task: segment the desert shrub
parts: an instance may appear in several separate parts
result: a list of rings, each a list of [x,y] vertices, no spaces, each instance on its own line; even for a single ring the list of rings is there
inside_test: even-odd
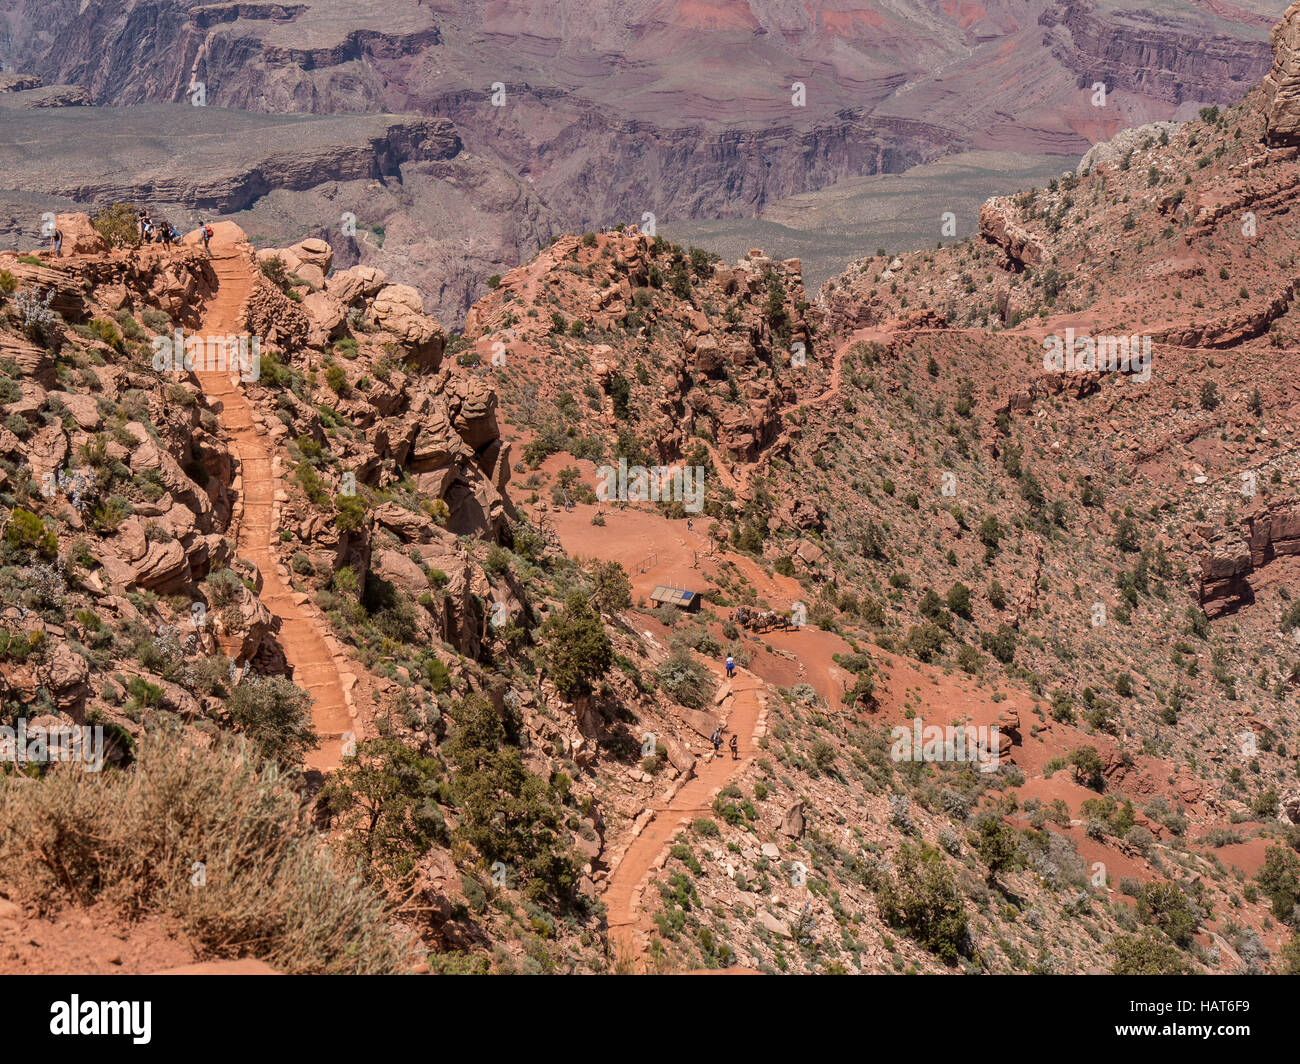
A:
[[[981,819],[975,845],[978,855],[987,867],[990,881],[1001,871],[1010,871],[1023,867],[1024,862],[1015,832],[998,817],[994,815],[987,815]]]
[[[86,906],[102,900],[137,915],[168,914],[197,943],[201,957],[258,957],[286,974],[377,974],[403,971],[405,944],[396,939],[385,903],[337,861],[311,824],[295,785],[237,740],[227,737],[205,750],[191,746],[178,734],[158,729],[141,740],[138,757],[128,771],[83,772],[77,767],[52,772],[37,784],[20,777],[0,777],[0,879],[7,893],[50,913],[69,900]],[[204,886],[197,890],[193,878],[201,872]]]
[[[965,643],[959,649],[956,658],[957,666],[970,675],[978,673],[984,664],[984,658],[974,646]]]
[[[365,500],[358,494],[345,495],[340,493],[334,499],[337,510],[335,521],[336,527],[342,532],[351,532],[360,528],[365,524],[367,511]]]
[[[458,822],[454,835],[476,849],[488,862],[501,861],[525,882],[525,893],[536,900],[548,896],[566,903],[573,899],[578,873],[563,832],[563,801],[568,779],[560,775],[549,781],[526,769],[519,744],[519,721],[511,708],[499,714],[489,700],[477,695],[467,698],[454,709],[455,727],[443,751],[454,769],[451,790],[457,806]]]
[[[1116,959],[1111,971],[1117,975],[1191,975],[1191,967],[1177,949],[1150,931],[1146,931],[1141,936],[1119,935],[1112,940],[1110,948]]]
[[[9,661],[21,664],[34,655],[39,655],[45,646],[45,631],[38,629],[28,632],[14,632],[7,629],[0,629],[0,661]]]
[[[604,562],[597,561],[592,571],[593,583],[593,598],[601,612],[611,613],[627,608],[631,602],[631,583],[622,565],[616,561]]]
[[[928,663],[934,660],[941,652],[946,636],[944,630],[934,623],[927,622],[910,627],[904,646],[907,653],[921,661]]]
[[[209,574],[206,580],[209,601],[216,609],[222,609],[236,604],[242,596],[244,583],[232,569],[224,568],[215,570]]]
[[[1099,790],[1104,783],[1104,778],[1102,774],[1103,763],[1099,754],[1095,747],[1089,746],[1084,746],[1073,751],[1068,760],[1074,769],[1076,777],[1084,784]]]
[[[985,632],[981,633],[981,647],[990,653],[1000,662],[1004,664],[1009,664],[1013,661],[1016,645],[1016,637],[1015,630],[1002,623],[994,633]]]
[[[142,311],[141,316],[144,325],[156,332],[166,332],[172,328],[172,319],[167,313],[157,308],[147,307]]]
[[[94,319],[88,323],[87,328],[91,334],[117,352],[122,352],[124,348],[123,337],[114,323],[106,319]]]
[[[1190,898],[1178,884],[1166,881],[1153,881],[1142,886],[1137,896],[1139,914],[1145,922],[1166,933],[1175,944],[1185,948],[1191,944],[1200,916]]]
[[[311,722],[309,695],[286,678],[278,676],[252,676],[235,686],[227,702],[233,720],[257,747],[262,756],[287,769],[298,765],[307,751],[316,747],[317,737]]]
[[[340,769],[328,779],[321,798],[324,807],[343,830],[343,848],[354,858],[368,881],[398,884],[409,876],[417,860],[435,844],[445,845],[451,842],[447,827],[436,802],[441,774],[439,762],[424,757],[398,740],[381,738],[360,743],[355,757],[346,759]]]
[[[813,744],[811,750],[812,759],[819,769],[824,772],[829,772],[834,766],[836,759],[836,751],[834,745],[825,739],[817,739]]]
[[[1292,914],[1300,900],[1300,859],[1293,850],[1275,844],[1266,850],[1264,863],[1255,877],[1260,888],[1269,899],[1275,916],[1284,921],[1292,921]]]
[[[700,709],[709,704],[712,699],[715,685],[711,675],[689,652],[680,650],[672,652],[657,669],[656,675],[665,692],[676,702],[691,709]]]
[[[346,371],[339,364],[332,364],[325,367],[324,375],[327,385],[337,394],[341,396],[346,394],[348,387]]]
[[[56,533],[46,527],[39,516],[22,508],[16,508],[13,512],[5,529],[4,538],[5,545],[15,551],[27,554],[33,553],[46,558],[53,558],[57,552],[58,542]]]
[[[298,464],[295,471],[295,475],[307,498],[314,506],[325,506],[330,500],[330,496],[325,482],[307,460]]]
[[[122,330],[122,336],[128,339],[148,339],[148,334],[140,327],[140,323],[133,318],[130,311],[123,310],[117,312],[117,328]]]
[[[135,246],[140,242],[138,212],[136,206],[126,203],[118,203],[96,212],[91,217],[91,225],[111,247]]]
[[[904,843],[899,852],[896,877],[883,872],[875,886],[881,917],[891,926],[901,929],[947,963],[952,964],[970,949],[969,922],[958,886],[940,851],[927,846],[917,847]]]
[[[288,271],[285,263],[280,256],[274,255],[260,261],[259,265],[262,273],[265,277],[282,290],[288,286]]]
[[[589,691],[592,681],[606,672],[614,659],[611,644],[600,617],[585,596],[574,592],[567,599],[564,606],[547,618],[538,632],[542,659],[547,672],[564,697],[572,698]]]
[[[608,385],[613,405],[615,416],[622,421],[628,420],[631,415],[630,398],[630,384],[627,379],[620,374],[616,372],[610,376]]]
[[[46,347],[53,345],[58,335],[60,317],[51,305],[55,290],[51,288],[42,298],[29,288],[18,293],[13,299],[14,308],[17,312],[22,329],[27,338]]]

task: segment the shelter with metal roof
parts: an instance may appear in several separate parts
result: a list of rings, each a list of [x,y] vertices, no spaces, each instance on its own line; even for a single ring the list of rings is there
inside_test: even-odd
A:
[[[671,605],[686,611],[695,612],[699,610],[702,603],[703,592],[689,590],[667,585],[657,585],[649,596],[652,603],[656,605]]]

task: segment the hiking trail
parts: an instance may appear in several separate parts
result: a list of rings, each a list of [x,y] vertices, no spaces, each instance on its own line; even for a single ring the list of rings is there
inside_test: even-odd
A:
[[[715,795],[753,761],[756,742],[766,733],[767,712],[763,681],[739,666],[734,679],[719,689],[722,696],[718,711],[724,720],[724,736],[739,735],[741,758],[733,761],[725,740],[718,756],[706,755],[697,759],[694,774],[673,793],[654,800],[647,808],[650,815],[615,864],[606,883],[603,896],[608,912],[609,939],[615,962],[645,968],[645,954],[653,925],[641,902],[650,874],[664,866],[671,841],[693,817],[709,815]]]
[[[297,684],[312,696],[312,720],[321,744],[305,756],[307,768],[327,772],[340,766],[343,733],[355,732],[344,681],[318,624],[304,608],[306,597],[294,591],[280,574],[282,565],[273,546],[278,537],[279,464],[271,441],[254,416],[253,407],[232,373],[195,368],[199,382],[226,435],[238,468],[233,486],[237,498],[231,522],[238,556],[255,562],[263,578],[259,599],[281,623],[277,638]],[[240,244],[220,242],[220,233],[212,242],[210,261],[218,281],[215,294],[203,308],[202,336],[242,334],[242,308],[252,290],[255,266],[250,251]],[[357,679],[349,673],[349,687]]]

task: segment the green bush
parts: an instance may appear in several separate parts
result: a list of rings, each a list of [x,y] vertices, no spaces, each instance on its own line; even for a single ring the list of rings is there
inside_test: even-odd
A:
[[[281,257],[277,255],[261,260],[259,264],[262,274],[275,285],[282,290],[288,286],[288,271],[285,263]]]
[[[91,334],[119,353],[124,350],[124,344],[123,337],[114,323],[104,319],[93,319],[87,326]]]
[[[298,767],[306,753],[317,745],[317,736],[312,725],[310,713],[311,700],[310,695],[282,676],[250,676],[234,687],[227,702],[232,719],[254,744],[262,756],[277,763],[283,768]]]
[[[929,663],[941,653],[946,636],[942,628],[930,622],[927,622],[910,628],[904,644],[907,653],[923,662]]]
[[[56,533],[48,529],[38,515],[21,508],[15,508],[5,529],[5,541],[6,545],[19,551],[37,554],[45,558],[53,558],[58,552],[58,539]]]
[[[569,596],[562,608],[551,615],[538,630],[540,649],[546,671],[562,695],[571,699],[589,691],[593,680],[605,674],[612,662],[613,656],[610,640],[599,615],[583,595],[575,592]]]
[[[673,651],[658,667],[656,675],[664,691],[676,702],[691,709],[701,709],[712,701],[715,685],[711,674],[687,651],[678,649]]]
[[[1285,922],[1292,922],[1294,909],[1300,902],[1300,859],[1295,852],[1282,846],[1273,845],[1266,850],[1264,863],[1255,878],[1260,888],[1269,899],[1275,916]]]
[[[592,596],[598,608],[604,613],[613,613],[627,608],[631,603],[631,583],[622,565],[618,561],[602,562],[596,561],[593,570],[593,589]]]
[[[1192,973],[1191,967],[1177,949],[1150,931],[1146,931],[1141,936],[1119,935],[1112,940],[1110,950],[1116,957],[1111,973],[1118,975],[1187,975]]]
[[[1069,758],[1069,762],[1073,767],[1077,778],[1086,785],[1095,789],[1100,789],[1104,783],[1104,778],[1102,774],[1103,762],[1096,748],[1092,746],[1084,746],[1073,751]]]
[[[329,778],[322,793],[322,806],[340,829],[344,850],[355,860],[368,882],[395,885],[408,880],[417,861],[435,844],[447,846],[451,838],[437,802],[442,771],[437,760],[423,757],[397,739],[379,738],[360,743],[355,756],[347,759]]]
[[[1016,632],[1009,626],[1002,623],[994,633],[981,632],[981,647],[990,653],[1000,662],[1004,664],[1010,664],[1013,660],[1016,647]]]
[[[1200,921],[1200,914],[1196,911],[1187,895],[1178,884],[1162,880],[1149,882],[1142,887],[1137,897],[1139,914],[1145,922],[1164,932],[1178,946],[1186,948],[1192,944],[1193,936]]]
[[[105,209],[98,211],[91,216],[91,225],[111,247],[137,246],[140,242],[138,210],[134,205],[126,203],[117,203]]]
[[[340,365],[332,364],[325,368],[324,374],[327,385],[337,394],[341,396],[345,395],[348,388],[346,371]]]
[[[525,882],[526,893],[535,899],[549,896],[565,903],[572,901],[579,874],[563,833],[563,802],[568,780],[560,775],[549,781],[526,769],[518,743],[520,722],[510,708],[500,714],[487,699],[473,694],[454,708],[455,727],[443,751],[454,769],[451,791],[457,805],[458,825],[453,835],[471,845],[488,862],[501,861]]]
[[[295,475],[309,501],[315,506],[326,506],[330,501],[330,496],[324,481],[315,470],[306,460],[296,466]]]
[[[340,494],[336,496],[334,501],[337,509],[335,522],[338,529],[344,532],[351,532],[360,528],[365,524],[367,509],[365,501],[359,494],[345,495]]]
[[[970,947],[969,920],[953,875],[939,851],[924,845],[918,848],[904,842],[899,853],[896,878],[883,873],[876,886],[876,893],[881,916],[887,924],[901,929],[948,964],[954,964]]]

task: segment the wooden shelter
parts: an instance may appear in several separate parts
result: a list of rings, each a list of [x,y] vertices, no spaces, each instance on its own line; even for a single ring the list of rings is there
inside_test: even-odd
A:
[[[656,606],[671,605],[688,612],[698,612],[702,603],[703,593],[698,591],[692,591],[672,586],[658,585],[654,589],[649,597],[651,602]]]

